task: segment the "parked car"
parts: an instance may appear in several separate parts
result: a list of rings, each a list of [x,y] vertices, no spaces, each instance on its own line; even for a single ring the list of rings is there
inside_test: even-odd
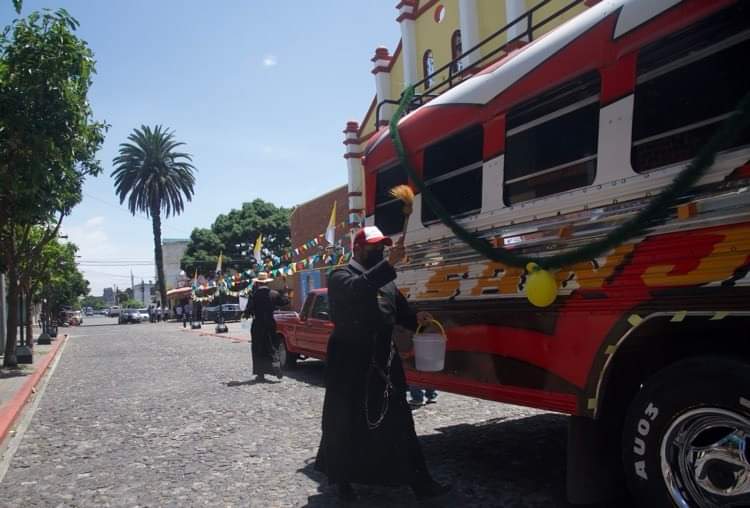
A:
[[[243,311],[238,304],[222,304],[221,307],[223,317],[225,322],[230,321],[239,321],[242,315]],[[202,312],[203,314],[203,321],[211,321],[218,322],[219,310],[219,305],[204,307]]]
[[[300,313],[280,311],[274,314],[277,324],[277,331],[280,337],[280,359],[282,368],[292,368],[300,357],[311,357],[325,360],[329,337],[333,329],[329,314],[327,289],[316,289],[308,293]]]
[[[141,308],[143,309],[138,309],[138,312],[140,316],[141,321],[149,321],[150,318],[148,309],[146,308]]]
[[[118,317],[120,313],[121,309],[120,306],[113,306],[108,309],[108,314],[106,314],[110,317]]]
[[[58,322],[63,326],[78,326],[83,323],[83,319],[81,311],[68,310],[64,310],[59,314]]]
[[[142,320],[141,315],[138,309],[124,309],[119,312],[118,324],[137,323],[141,323]]]

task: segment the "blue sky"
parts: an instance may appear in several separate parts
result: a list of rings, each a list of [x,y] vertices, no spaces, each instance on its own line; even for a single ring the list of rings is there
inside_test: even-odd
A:
[[[196,196],[183,215],[164,221],[164,238],[187,238],[194,227],[208,227],[217,215],[256,198],[291,207],[347,182],[342,131],[347,120],[361,120],[375,92],[370,60],[376,47],[384,44],[393,52],[400,36],[393,0],[363,0],[288,1],[276,0],[24,0],[22,16],[36,9],[65,7],[81,24],[78,35],[89,43],[97,59],[97,71],[90,97],[96,119],[112,124],[99,157],[105,170],[101,176],[86,182],[83,201],[65,221],[63,230],[81,249],[82,268],[96,295],[110,285],[129,286],[130,266],[83,266],[86,262],[131,260],[136,279],[152,279],[153,242],[150,221],[130,216],[116,199],[110,175],[118,146],[136,126],[161,124],[173,129],[178,139],[185,142],[198,170]],[[6,26],[15,15],[9,0],[0,1],[0,26]]]

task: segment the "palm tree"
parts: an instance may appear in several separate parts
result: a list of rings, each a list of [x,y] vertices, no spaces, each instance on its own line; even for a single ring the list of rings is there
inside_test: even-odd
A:
[[[184,199],[191,201],[194,191],[196,169],[192,164],[191,154],[174,151],[178,147],[185,144],[174,139],[174,133],[158,125],[153,129],[145,125],[128,136],[129,142],[120,144],[119,155],[112,160],[115,168],[111,175],[115,180],[115,190],[122,204],[127,198],[129,211],[134,215],[144,213],[152,219],[155,261],[162,306],[167,305],[167,300],[161,240],[161,212],[167,217],[179,214],[184,210]]]

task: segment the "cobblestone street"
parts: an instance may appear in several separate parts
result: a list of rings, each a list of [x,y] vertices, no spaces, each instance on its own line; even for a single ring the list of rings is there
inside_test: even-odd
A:
[[[197,331],[184,331],[174,323],[118,326],[103,318],[89,320],[86,327],[74,328],[28,428],[0,486],[0,502],[9,507],[46,506],[336,506],[336,498],[312,466],[320,436],[323,363],[306,360],[280,382],[250,384],[250,358],[248,342],[200,335]],[[437,403],[415,411],[417,430],[436,479],[454,484],[454,491],[445,506],[566,507],[564,489],[566,422],[564,416],[441,393]],[[357,506],[416,506],[411,490],[358,487],[363,499]]]

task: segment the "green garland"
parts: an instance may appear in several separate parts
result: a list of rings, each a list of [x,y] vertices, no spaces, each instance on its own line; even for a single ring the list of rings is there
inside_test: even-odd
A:
[[[723,122],[721,127],[684,170],[659,194],[635,216],[616,228],[603,238],[578,248],[547,257],[532,257],[515,253],[505,248],[492,246],[486,239],[477,236],[459,224],[429,190],[409,162],[407,154],[398,129],[398,122],[415,95],[414,86],[409,86],[402,95],[400,103],[389,124],[390,136],[402,165],[413,182],[422,195],[423,200],[440,220],[452,230],[455,235],[473,249],[491,260],[515,267],[524,267],[529,263],[535,263],[545,269],[554,269],[569,266],[601,256],[622,243],[643,233],[647,228],[664,219],[679,198],[695,184],[713,164],[717,153],[723,145],[732,143],[743,129],[750,123],[750,93],[744,96],[733,114]]]

